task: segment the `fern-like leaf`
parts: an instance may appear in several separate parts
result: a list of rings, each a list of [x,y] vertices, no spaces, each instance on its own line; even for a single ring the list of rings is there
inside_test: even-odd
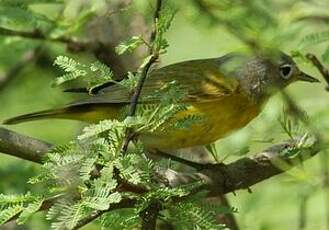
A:
[[[23,209],[23,205],[14,205],[0,211],[0,225],[1,225],[7,222],[13,218],[15,216],[20,213]]]
[[[17,220],[17,224],[23,224],[35,213],[39,210],[42,205],[44,200],[43,199],[39,199],[31,203],[25,208],[24,209],[19,216]]]

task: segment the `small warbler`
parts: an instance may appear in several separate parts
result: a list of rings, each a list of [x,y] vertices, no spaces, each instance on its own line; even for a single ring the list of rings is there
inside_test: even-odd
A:
[[[297,81],[318,82],[318,80],[301,71],[290,57],[282,53],[275,58],[259,55],[245,55],[233,53],[217,58],[203,59],[186,61],[155,69],[149,73],[141,92],[140,104],[159,104],[161,98],[156,99],[150,96],[164,85],[174,81],[178,89],[187,92],[177,103],[187,103],[187,109],[177,112],[171,120],[178,120],[193,115],[203,117],[202,121],[193,123],[187,128],[176,128],[168,124],[153,132],[142,132],[137,135],[148,149],[170,150],[209,144],[248,124],[252,120],[261,112],[264,105],[274,93]],[[94,122],[106,119],[120,119],[122,110],[129,106],[131,94],[127,88],[119,84],[115,84],[101,89],[98,93],[83,100],[77,101],[58,109],[47,110],[23,115],[6,120],[3,124],[14,124],[37,119],[52,118],[60,118]]]

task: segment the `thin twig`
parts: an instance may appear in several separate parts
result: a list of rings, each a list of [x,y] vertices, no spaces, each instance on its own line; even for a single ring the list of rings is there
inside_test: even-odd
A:
[[[225,221],[225,225],[231,230],[239,230],[239,227],[236,219],[234,213],[230,212],[228,213],[219,215],[218,217],[221,219]],[[229,209],[231,206],[229,201],[225,194],[216,197],[220,198],[218,199],[220,200],[220,204],[224,207]],[[220,223],[222,223],[221,221]]]
[[[143,219],[141,229],[144,230],[154,230],[156,229],[157,219],[158,215],[162,208],[162,206],[160,202],[154,201],[155,202],[151,202],[151,204],[144,210],[140,213],[140,217]]]
[[[41,206],[38,211],[48,210],[54,203],[55,201],[61,197],[62,196],[57,196],[55,197],[54,197],[47,199],[42,202]],[[6,222],[7,223],[8,223],[15,220],[19,217],[22,212],[20,212],[18,213]]]
[[[154,27],[153,25],[153,30],[150,37],[150,44],[152,44],[156,37],[157,33],[157,22],[160,16],[162,4],[162,0],[156,0],[156,4],[154,13],[153,17],[153,21]],[[153,46],[149,47],[149,53],[152,54],[153,50]]]
[[[156,150],[154,153],[155,155],[165,159],[171,160],[179,163],[183,165],[191,167],[197,170],[201,170],[201,169],[205,168],[206,165],[201,163],[196,162],[179,157],[175,156],[175,155],[164,152],[165,151]],[[152,154],[152,153],[153,152],[149,153]]]
[[[162,5],[162,0],[156,0],[156,6],[154,14],[153,23],[153,30],[150,37],[150,44],[153,45],[149,49],[150,58],[146,64],[143,68],[138,82],[131,100],[128,116],[134,116],[136,112],[138,102],[141,92],[149,71],[151,67],[157,60],[159,55],[157,47],[155,47],[154,41],[157,36],[157,23],[159,19]],[[156,202],[151,204],[141,213],[142,221],[142,230],[156,230],[156,222],[158,214],[161,208],[160,202]],[[127,129],[126,133],[126,137],[123,145],[121,150],[122,154],[125,154],[128,148],[129,143],[132,139],[134,135],[132,129]]]
[[[211,4],[207,4],[204,0],[193,0],[194,4],[198,7],[201,12],[209,18],[212,23],[220,24],[224,26],[227,30],[231,34],[242,42],[249,46],[254,52],[258,52],[261,48],[258,43],[254,40],[242,35],[236,25],[230,21],[221,18],[216,15],[213,11],[213,9],[215,9]]]
[[[325,198],[325,204],[326,212],[325,216],[327,229],[329,229],[329,189],[328,191],[329,185],[329,178],[328,157],[328,151],[324,151],[326,152],[320,157],[321,170],[323,178],[323,183]],[[314,54],[309,53],[305,55],[313,64],[318,70],[327,83],[326,90],[329,91],[329,69],[325,67],[324,66]]]
[[[156,62],[158,58],[158,54],[157,49],[156,51],[153,46],[150,49],[150,58],[142,69],[139,80],[132,96],[129,109],[128,116],[134,116],[136,112],[138,102],[144,83],[147,77],[149,71],[152,65]],[[157,215],[152,215],[155,213],[150,212],[146,212],[145,218],[143,218],[143,222],[142,226],[147,226],[142,229],[152,230],[156,228],[156,223]],[[91,214],[79,221],[81,222],[73,229],[77,229],[94,220],[100,216],[105,212],[97,212]],[[121,149],[121,154],[125,154],[128,148],[128,146],[134,135],[132,129],[127,129],[125,137],[124,142]],[[156,11],[154,15],[154,26],[155,28],[160,15],[161,6],[162,0],[157,0]],[[152,44],[157,35],[156,32],[156,28],[152,33],[150,43]]]
[[[141,75],[133,95],[131,99],[128,116],[134,116],[136,111],[139,98],[143,86],[150,68],[156,61],[158,58],[158,56],[152,55],[148,62],[146,64],[142,71]],[[128,148],[128,146],[130,142],[133,138],[134,137],[132,129],[127,129],[123,145],[121,151],[122,154],[125,154]]]
[[[55,42],[65,43],[67,44],[71,43],[75,43],[77,42],[67,37],[61,37],[55,38],[47,37],[43,32],[39,30],[27,31],[18,31],[0,27],[0,36],[6,36],[19,37],[37,40],[47,40]]]
[[[21,72],[30,64],[40,56],[40,48],[37,48],[26,52],[16,64],[8,70],[5,74],[1,75],[0,76],[0,91],[6,87],[11,81],[15,79],[15,77],[19,75],[20,71]]]
[[[309,199],[309,195],[307,194],[302,194],[301,197],[300,205],[299,210],[299,220],[298,227],[299,230],[303,230],[306,229],[307,221],[307,203]]]
[[[312,124],[307,116],[307,115],[298,105],[293,99],[286,91],[282,91],[281,93],[285,101],[293,115],[297,117],[298,119],[304,123],[304,124],[310,131],[315,137],[319,143],[320,144],[326,144],[322,136],[322,135],[316,127]],[[309,53],[306,56],[317,68],[319,70],[323,77],[327,82],[328,83],[327,90],[329,90],[329,70],[325,68],[315,55]]]
[[[72,230],[76,230],[90,223],[96,219],[100,217],[105,213],[116,210],[121,209],[128,208],[132,208],[136,204],[136,200],[132,199],[125,199],[120,202],[116,204],[111,204],[110,208],[109,209],[100,211],[101,210],[96,211],[92,213],[86,217],[80,220],[72,229]]]
[[[27,31],[17,31],[5,28],[0,27],[0,36],[6,36],[19,37],[27,39],[62,43],[66,45],[68,50],[73,53],[79,52],[86,51],[93,53],[96,58],[105,64],[111,67],[117,79],[120,79],[121,76],[127,72],[125,67],[120,57],[116,54],[113,46],[109,44],[105,44],[98,42],[83,42],[75,40],[69,37],[59,37],[53,38],[48,36],[39,30]]]
[[[325,151],[321,156],[319,159],[320,160],[321,170],[322,178],[323,176],[322,186],[324,190],[324,195],[325,203],[324,201],[325,207],[325,213],[326,229],[329,229],[329,163],[329,155],[328,157],[329,151]]]
[[[231,230],[239,230],[239,227],[236,219],[234,213],[230,212],[226,213],[221,213],[216,216],[216,221],[220,224],[225,224],[226,227]],[[231,209],[231,206],[228,199],[227,198],[225,194],[213,196],[209,193],[208,196],[204,202],[208,203],[212,205],[213,204],[219,205],[220,207],[228,210]]]
[[[329,69],[323,66],[323,65],[319,60],[314,54],[308,53],[307,55],[306,53],[306,57],[312,62],[314,66],[318,69],[322,76],[324,78],[328,85],[326,86],[326,90],[329,91]]]
[[[308,16],[303,16],[295,19],[294,21],[313,21],[317,23],[317,22],[328,23],[329,21],[329,16],[327,15],[306,15]]]
[[[129,109],[128,116],[134,116],[136,112],[138,102],[141,92],[149,71],[151,67],[157,60],[159,55],[157,50],[155,48],[154,50],[154,41],[157,35],[157,22],[160,16],[160,15],[162,0],[157,0],[156,5],[156,9],[154,15],[154,26],[153,24],[154,29],[150,37],[150,44],[153,44],[149,49],[150,57],[148,61],[143,68],[140,75],[140,79],[139,80],[132,96]],[[130,142],[133,138],[134,137],[132,129],[127,129],[123,145],[121,151],[122,154],[126,153],[128,146]]]

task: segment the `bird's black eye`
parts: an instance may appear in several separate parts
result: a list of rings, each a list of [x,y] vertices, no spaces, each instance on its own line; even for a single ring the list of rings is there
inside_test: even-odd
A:
[[[286,65],[282,65],[280,68],[280,76],[284,79],[286,80],[290,78],[292,74],[293,71],[291,70],[293,69],[291,65],[289,64],[284,64]]]

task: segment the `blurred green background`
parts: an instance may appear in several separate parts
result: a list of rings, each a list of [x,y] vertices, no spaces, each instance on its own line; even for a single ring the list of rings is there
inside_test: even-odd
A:
[[[228,196],[232,206],[238,209],[237,218],[241,229],[260,230],[293,229],[328,229],[327,220],[329,202],[326,198],[329,192],[327,188],[322,187],[323,171],[321,165],[323,161],[323,155],[329,153],[324,152],[308,161],[302,166],[286,174],[269,179],[252,187],[252,193],[245,191],[239,191]],[[161,57],[161,66],[184,60],[220,56],[232,51],[243,49],[245,45],[222,26],[208,22],[200,12],[193,6],[192,1],[185,0],[170,2],[178,11],[167,36],[170,46],[167,53]],[[72,95],[63,93],[61,88],[50,88],[51,81],[60,74],[56,68],[48,64],[33,63],[27,66],[4,87],[0,91],[0,120],[23,113],[60,106],[74,99]],[[282,112],[283,102],[278,94],[268,103],[263,113],[249,125],[240,131],[216,143],[220,159],[226,157],[225,163],[234,160],[242,153],[254,153],[286,138],[277,120]],[[319,12],[325,8],[326,1],[321,1],[320,7],[316,7],[318,3],[310,1],[310,5],[304,5],[309,1],[296,1],[292,8],[270,9],[281,22],[280,26],[275,30],[270,28],[264,33],[268,42],[282,33],[288,34],[280,44],[280,48],[287,52],[299,49],[299,42],[309,33],[328,30],[328,23],[308,23],[293,25],[288,23],[291,16],[297,12]],[[288,90],[301,107],[306,111],[312,121],[326,137],[329,137],[329,94],[324,90],[325,84],[312,85],[305,83],[297,83],[290,86]],[[46,120],[5,127],[21,133],[56,144],[65,143],[75,138],[83,126],[81,122],[58,120]],[[0,172],[1,178],[0,193],[24,193],[32,187],[27,184],[28,178],[36,174],[39,168],[36,164],[24,161],[2,154],[0,158]],[[25,52],[40,44],[40,41],[12,37],[0,36],[0,76],[10,70]],[[55,44],[51,42],[43,43],[49,54],[49,59],[53,60],[58,55],[77,57],[86,62],[95,59],[89,54],[70,54],[62,44]],[[138,13],[149,19],[152,11],[152,1],[146,1],[138,0],[122,15]],[[312,52],[319,56],[328,45],[328,40],[325,44],[303,47],[302,52]],[[27,229],[47,229],[47,225],[38,217],[34,217],[28,225]],[[66,5],[66,14],[73,18],[77,2],[88,4],[83,1],[64,1]],[[311,75],[323,80],[317,70],[309,64],[300,63],[300,67]],[[300,228],[301,205],[306,196],[306,228]],[[289,37],[290,31],[299,31],[295,37]],[[34,5],[34,9],[48,9],[43,6]],[[48,8],[49,14],[53,13],[55,5]],[[96,1],[92,4],[102,4],[107,1]],[[2,20],[0,14],[0,25],[7,20]],[[48,14],[47,10],[42,13]],[[280,3],[285,1],[275,1]]]

